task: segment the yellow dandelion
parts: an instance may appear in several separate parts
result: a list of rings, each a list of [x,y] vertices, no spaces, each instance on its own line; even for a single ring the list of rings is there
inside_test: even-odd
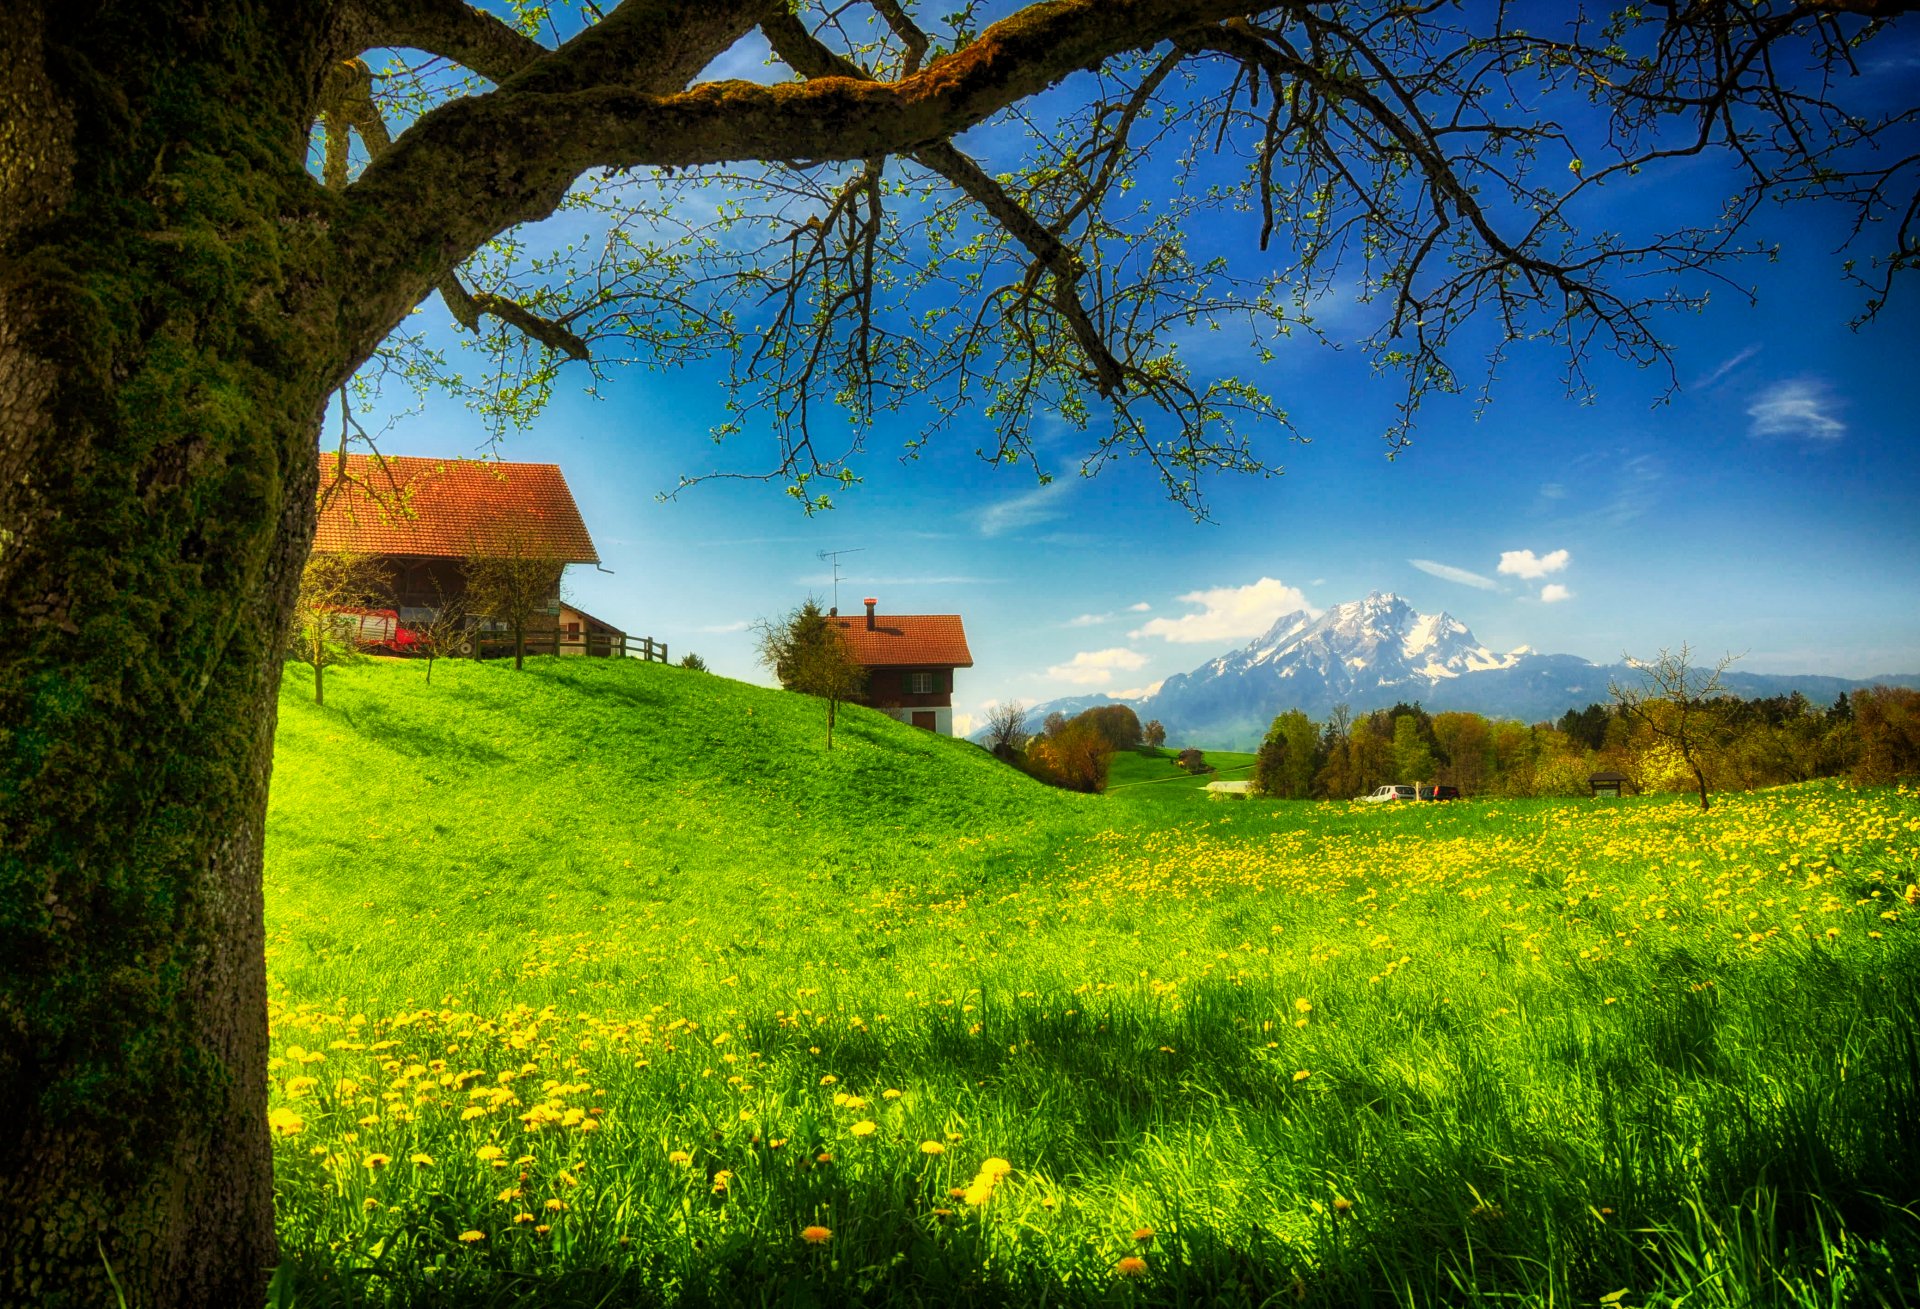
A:
[[[1114,1270],[1116,1275],[1128,1278],[1137,1278],[1146,1275],[1148,1271],[1146,1260],[1138,1256],[1127,1256],[1120,1259],[1116,1264]]]
[[[534,1221],[535,1215],[529,1212],[519,1212],[514,1217],[514,1222],[518,1225],[530,1224]]]
[[[830,1086],[835,1084],[840,1080],[834,1075],[829,1073],[822,1076],[819,1084],[822,1086]]]
[[[485,1235],[484,1233],[478,1230],[470,1230],[461,1233],[458,1239],[462,1242],[471,1244],[483,1240]]]
[[[990,1157],[982,1162],[979,1169],[980,1176],[992,1176],[996,1181],[1012,1172],[1014,1167],[1005,1159],[996,1157]]]
[[[670,1164],[681,1166],[689,1166],[691,1162],[691,1156],[689,1152],[682,1150],[673,1150],[667,1155],[667,1159]]]
[[[415,1153],[410,1156],[410,1162],[417,1167],[432,1167],[435,1162],[431,1156],[425,1153]]]
[[[1313,1005],[1306,998],[1298,998],[1294,1003],[1294,1007],[1298,1013],[1304,1014],[1309,1013],[1313,1010]]]
[[[270,1130],[277,1135],[290,1136],[299,1134],[304,1129],[305,1121],[297,1112],[283,1106],[270,1112],[268,1119]]]
[[[566,1210],[568,1206],[565,1202],[557,1198],[550,1198],[545,1203],[545,1207],[548,1211],[555,1212],[562,1212]]]
[[[863,1120],[853,1124],[849,1130],[854,1137],[867,1137],[877,1132],[877,1124],[870,1120]]]
[[[717,1195],[727,1194],[733,1175],[731,1171],[723,1170],[714,1175],[712,1182],[712,1192]]]
[[[551,1230],[550,1225],[544,1224],[539,1224],[534,1227],[535,1235],[547,1235]]]
[[[1150,1243],[1155,1238],[1155,1232],[1151,1227],[1143,1226],[1131,1232],[1131,1238],[1134,1242],[1142,1244]]]
[[[505,1153],[498,1145],[489,1144],[478,1148],[475,1152],[476,1158],[482,1161],[490,1161],[498,1159]]]
[[[1298,1070],[1293,1075],[1292,1080],[1296,1083],[1306,1080],[1311,1076],[1311,1072],[1307,1070]]]
[[[921,1143],[919,1148],[922,1153],[928,1155],[939,1155],[944,1153],[946,1149],[945,1145],[938,1141],[928,1140]]]
[[[830,1228],[819,1225],[811,1225],[802,1229],[800,1236],[802,1240],[810,1244],[817,1245],[823,1244],[829,1241],[833,1234]]]
[[[896,1100],[902,1097],[903,1092],[897,1089],[888,1089],[882,1093],[885,1100]]]
[[[1331,1204],[1337,1217],[1343,1217],[1351,1214],[1353,1207],[1352,1201],[1342,1196],[1336,1196]]]
[[[374,1153],[366,1156],[363,1160],[363,1166],[370,1170],[378,1170],[388,1165],[391,1161],[391,1157],[385,1154]]]

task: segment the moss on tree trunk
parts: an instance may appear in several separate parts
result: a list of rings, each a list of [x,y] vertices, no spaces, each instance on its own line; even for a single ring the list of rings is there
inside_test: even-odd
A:
[[[261,855],[283,625],[312,530],[317,418],[341,361],[323,195],[303,173],[304,113],[318,79],[324,5],[177,4],[104,8],[74,0],[26,0],[0,8],[0,958],[0,1304],[111,1304],[107,1266],[130,1301],[145,1306],[257,1303],[275,1256],[265,1094],[266,1031]]]

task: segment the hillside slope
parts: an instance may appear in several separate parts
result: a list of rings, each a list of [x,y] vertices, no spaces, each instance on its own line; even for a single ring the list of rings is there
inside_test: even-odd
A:
[[[428,685],[422,664],[385,660],[331,671],[326,707],[316,707],[298,678],[284,685],[268,824],[267,890],[271,955],[277,975],[363,950],[391,950],[393,968],[445,978],[449,957],[468,952],[480,978],[512,964],[500,954],[501,939],[579,931],[695,891],[703,905],[729,892],[764,898],[768,884],[786,885],[820,925],[849,910],[814,884],[857,893],[876,871],[927,860],[930,893],[945,895],[992,877],[1016,844],[1030,854],[1037,831],[1082,831],[1099,824],[1099,800],[1043,788],[967,742],[937,737],[863,708],[843,708],[832,751],[826,750],[820,702],[701,673],[631,661],[537,659],[519,673],[503,663],[439,662]],[[487,947],[472,951],[461,939],[478,933]]]

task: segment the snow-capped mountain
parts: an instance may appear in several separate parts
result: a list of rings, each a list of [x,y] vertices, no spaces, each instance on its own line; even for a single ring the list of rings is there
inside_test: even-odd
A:
[[[1034,725],[1056,710],[1072,715],[1096,703],[1129,703],[1144,721],[1157,718],[1167,727],[1170,742],[1240,750],[1255,748],[1275,714],[1297,708],[1320,720],[1339,702],[1359,714],[1416,700],[1429,710],[1469,710],[1490,716],[1539,721],[1607,699],[1609,681],[1636,682],[1638,674],[1623,664],[1602,665],[1576,656],[1540,654],[1525,645],[1501,654],[1480,643],[1464,623],[1446,613],[1422,614],[1397,594],[1376,592],[1317,614],[1305,609],[1281,616],[1263,635],[1186,673],[1169,676],[1152,694],[1127,701],[1087,695],[1041,704],[1029,712]],[[1750,674],[1729,670],[1722,682],[1731,693],[1749,698],[1795,691],[1823,701],[1869,683],[1824,676]],[[1917,679],[1903,675],[1872,680],[1914,685]]]
[[[1498,654],[1479,642],[1465,625],[1447,613],[1421,614],[1397,594],[1374,592],[1364,599],[1337,605],[1316,616],[1305,610],[1284,615],[1262,636],[1189,672],[1170,677],[1138,709],[1169,724],[1242,739],[1261,732],[1280,708],[1299,707],[1318,715],[1340,701],[1355,706],[1432,699],[1435,685],[1467,675],[1514,667],[1529,654],[1526,648]]]

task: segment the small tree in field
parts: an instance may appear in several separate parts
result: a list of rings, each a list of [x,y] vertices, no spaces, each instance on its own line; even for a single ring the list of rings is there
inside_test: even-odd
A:
[[[1710,808],[1708,783],[1704,767],[1705,758],[1715,745],[1718,726],[1711,700],[1722,693],[1721,677],[1737,656],[1725,655],[1710,670],[1693,665],[1691,648],[1683,643],[1677,651],[1662,649],[1654,660],[1643,661],[1627,655],[1624,660],[1642,674],[1642,685],[1633,688],[1610,682],[1609,694],[1622,713],[1646,728],[1655,738],[1674,747],[1693,777],[1703,813]]]
[[[679,662],[679,667],[690,671],[705,672],[709,671],[706,661],[696,653],[688,652]]]
[[[527,631],[536,617],[553,612],[557,605],[564,561],[543,553],[525,533],[507,532],[482,551],[475,547],[465,564],[468,600],[472,614],[503,624],[514,638],[514,667],[523,669]]]
[[[1029,735],[1026,729],[1026,709],[1016,701],[1007,701],[996,704],[989,709],[987,716],[987,745],[998,756],[1007,757],[1023,748]]]
[[[354,660],[359,657],[359,622],[356,616],[341,611],[366,607],[388,587],[388,575],[378,564],[364,556],[341,553],[313,553],[304,566],[289,632],[288,652],[291,659],[313,668],[315,704],[324,705],[324,669]]]
[[[1145,745],[1154,749],[1159,749],[1164,747],[1167,735],[1165,727],[1158,719],[1148,721],[1143,728],[1143,740]]]
[[[811,597],[782,619],[761,622],[756,628],[760,658],[763,665],[772,670],[784,689],[817,696],[826,701],[826,745],[831,750],[838,705],[859,695],[866,683],[866,670],[853,659],[842,634]]]
[[[437,659],[459,653],[463,645],[472,639],[467,601],[463,596],[449,599],[441,592],[428,620],[408,626],[414,637],[414,651],[427,662],[426,681],[430,684],[433,665]]]

